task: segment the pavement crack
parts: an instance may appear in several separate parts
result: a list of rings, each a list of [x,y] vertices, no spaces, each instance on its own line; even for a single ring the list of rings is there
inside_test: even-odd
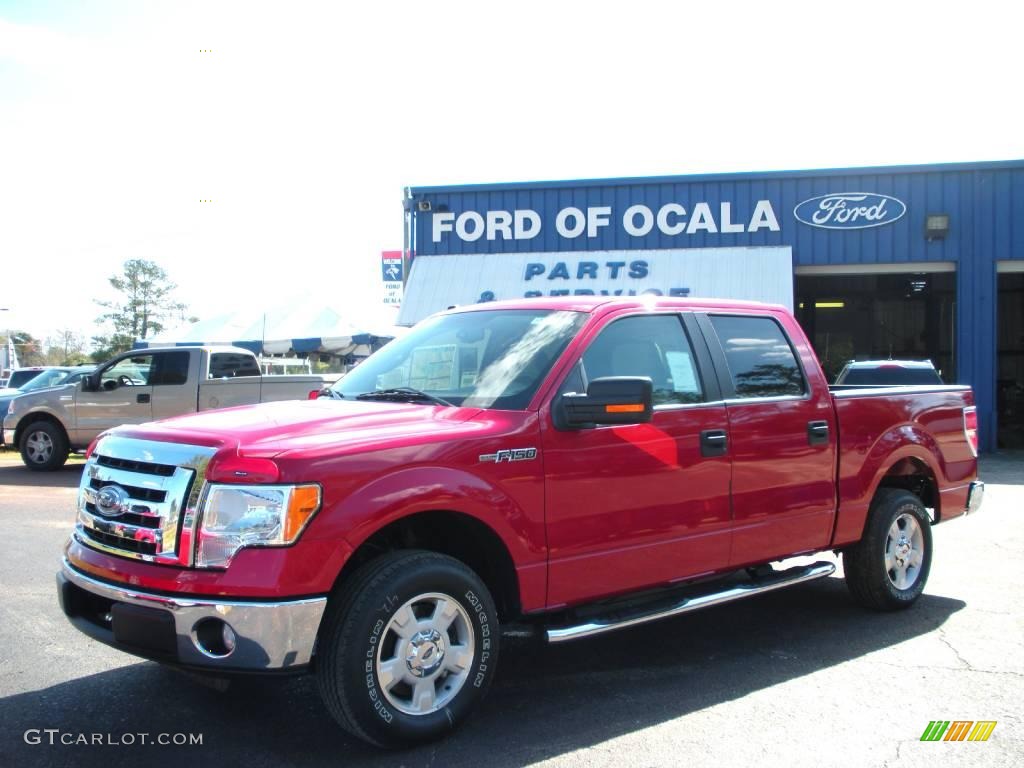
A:
[[[943,627],[938,627],[938,636],[941,642],[944,644],[953,652],[957,659],[964,668],[974,671],[976,671],[971,663],[963,657],[955,646],[947,637]]]

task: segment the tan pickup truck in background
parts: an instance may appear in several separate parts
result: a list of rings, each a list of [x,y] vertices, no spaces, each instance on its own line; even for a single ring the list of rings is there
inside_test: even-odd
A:
[[[3,419],[3,443],[20,450],[23,461],[31,470],[55,470],[65,463],[70,451],[85,449],[98,434],[115,426],[143,423],[199,411],[265,402],[307,398],[310,392],[335,382],[341,375],[262,375],[256,356],[244,348],[199,346],[145,349],[123,354],[103,364],[77,384],[22,395],[12,400]]]

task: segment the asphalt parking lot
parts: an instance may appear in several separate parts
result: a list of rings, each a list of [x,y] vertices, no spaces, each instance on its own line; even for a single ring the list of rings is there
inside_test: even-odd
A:
[[[738,603],[565,646],[547,647],[525,641],[505,645],[499,678],[484,706],[460,733],[434,745],[401,753],[380,753],[342,734],[322,709],[311,679],[249,680],[221,692],[153,663],[140,661],[87,639],[65,622],[55,599],[54,574],[70,524],[80,461],[53,475],[27,472],[13,453],[0,453],[0,766],[221,765],[264,766],[598,765],[841,766],[1004,765],[1024,763],[1024,724],[1021,717],[1024,676],[1024,455],[988,457],[981,468],[989,490],[981,513],[935,528],[936,555],[926,594],[911,611],[894,614],[866,613],[850,600],[840,577],[825,579]],[[108,734],[124,742],[124,734],[201,734],[201,746],[119,745],[48,744],[45,728],[66,734]],[[930,720],[996,720],[998,724],[987,742],[920,742]]]

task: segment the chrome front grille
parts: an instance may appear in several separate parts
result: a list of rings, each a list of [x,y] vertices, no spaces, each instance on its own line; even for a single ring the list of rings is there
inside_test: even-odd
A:
[[[76,537],[87,546],[121,556],[152,562],[187,566],[192,564],[197,507],[205,485],[205,468],[216,449],[197,446],[139,440],[111,435],[98,442],[85,467],[78,495]]]

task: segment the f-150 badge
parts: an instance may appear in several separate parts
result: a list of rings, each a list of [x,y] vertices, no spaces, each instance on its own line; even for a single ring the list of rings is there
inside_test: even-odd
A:
[[[499,463],[531,460],[535,459],[537,455],[537,448],[532,448],[509,449],[503,449],[491,454],[483,454],[479,456],[479,461]]]

